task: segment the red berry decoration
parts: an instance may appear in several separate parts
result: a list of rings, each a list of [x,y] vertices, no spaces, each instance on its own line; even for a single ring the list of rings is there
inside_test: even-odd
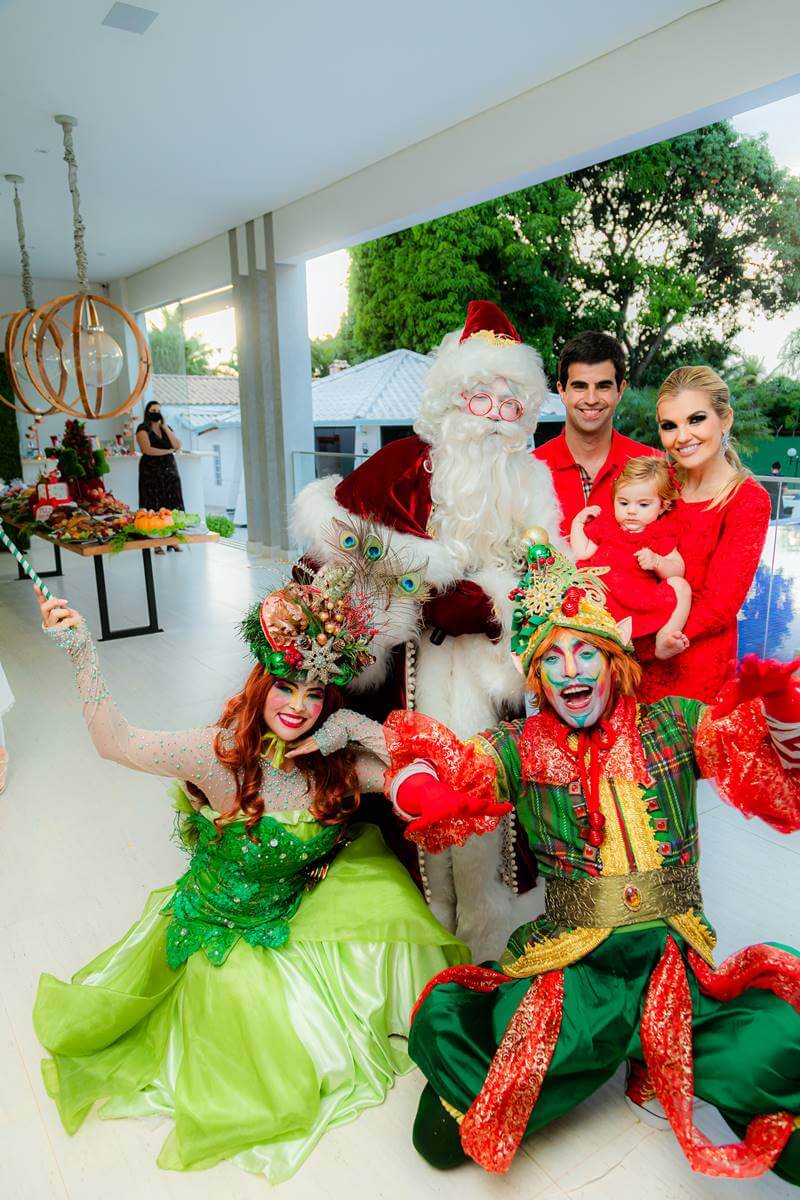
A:
[[[604,814],[599,811],[594,811],[589,813],[588,820],[590,828],[602,832],[606,823]]]
[[[595,847],[600,847],[604,839],[603,834],[600,830],[591,829],[588,838],[589,844]]]
[[[562,600],[561,607],[562,613],[568,617],[573,617],[577,615],[579,610],[580,602],[584,594],[579,588],[571,587],[566,591]]]

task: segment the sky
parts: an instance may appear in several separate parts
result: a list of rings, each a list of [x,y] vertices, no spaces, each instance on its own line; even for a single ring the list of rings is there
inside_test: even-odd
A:
[[[347,282],[348,254],[342,250],[308,261],[307,267],[308,323],[310,338],[316,338],[334,334],[347,307]],[[800,96],[794,96],[753,110],[734,119],[733,124],[741,132],[751,134],[766,133],[771,150],[779,164],[800,176]],[[763,358],[767,371],[775,368],[781,347],[788,335],[800,325],[800,307],[786,316],[769,320],[763,316],[752,320],[736,342],[743,352]]]

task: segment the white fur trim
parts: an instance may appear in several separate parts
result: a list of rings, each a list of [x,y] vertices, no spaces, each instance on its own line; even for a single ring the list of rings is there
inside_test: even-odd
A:
[[[334,518],[346,521],[354,515],[345,509],[336,500],[335,491],[341,481],[341,476],[329,476],[310,482],[295,498],[292,513],[292,533],[297,544],[309,550],[324,561],[327,556],[323,539],[325,530]],[[461,575],[449,552],[437,541],[399,532],[377,521],[372,521],[376,530],[392,548],[406,559],[409,569],[423,569],[426,581],[432,586],[445,587],[457,581]]]
[[[403,809],[398,802],[399,789],[405,781],[414,776],[421,774],[425,774],[438,780],[438,773],[431,763],[421,759],[415,759],[397,772],[391,783],[389,796],[394,812],[404,820],[409,821],[414,820],[414,814],[410,814]]]
[[[509,592],[518,584],[518,575],[510,570],[489,568],[470,574],[468,578],[482,588],[492,601],[499,621],[502,627],[504,639],[510,637],[513,605],[509,598]]]
[[[506,638],[495,644],[483,635],[463,635],[456,638],[447,637],[441,645],[431,645],[429,633],[423,633],[417,654],[415,705],[417,710],[443,722],[462,740],[496,724],[501,714],[513,711],[521,713],[524,707],[524,680],[515,668]]]

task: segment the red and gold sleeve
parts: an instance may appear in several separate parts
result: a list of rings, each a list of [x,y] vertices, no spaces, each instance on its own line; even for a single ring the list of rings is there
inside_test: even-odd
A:
[[[432,768],[437,778],[455,791],[469,793],[489,806],[497,801],[497,768],[494,758],[473,741],[464,743],[447,727],[434,719],[417,712],[402,710],[391,713],[383,726],[390,765],[385,776],[385,792],[391,799],[392,785],[399,773],[416,764],[424,764]],[[463,845],[471,835],[489,832],[497,828],[501,818],[495,815],[473,814],[450,817],[416,833],[409,830],[406,835],[429,853],[439,853],[453,845]]]
[[[787,833],[800,830],[800,771],[792,767],[786,728],[779,730],[770,727],[776,723],[766,716],[760,698],[740,705],[724,717],[714,719],[709,708],[703,709],[695,734],[694,745],[698,768],[704,777],[713,780],[725,800],[749,817],[757,816],[780,832]]]

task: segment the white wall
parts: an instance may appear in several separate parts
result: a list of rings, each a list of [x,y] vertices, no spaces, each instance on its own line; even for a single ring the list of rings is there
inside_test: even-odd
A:
[[[180,439],[184,449],[202,453],[202,469],[203,491],[206,508],[216,511],[235,510],[242,471],[241,427],[237,425],[221,427],[203,434],[194,433],[178,416],[182,410],[166,404],[163,408],[168,422]],[[221,451],[222,480],[220,484],[216,483],[213,449],[218,443]]]
[[[232,510],[236,507],[242,470],[241,427],[223,427],[196,438],[196,448],[205,452],[203,463],[204,497],[208,508],[214,510]],[[219,445],[221,454],[222,480],[221,485],[215,482],[215,461],[213,453],[215,445]]]
[[[216,237],[160,262],[127,278],[127,302],[131,312],[140,312],[232,284],[227,231]]]

